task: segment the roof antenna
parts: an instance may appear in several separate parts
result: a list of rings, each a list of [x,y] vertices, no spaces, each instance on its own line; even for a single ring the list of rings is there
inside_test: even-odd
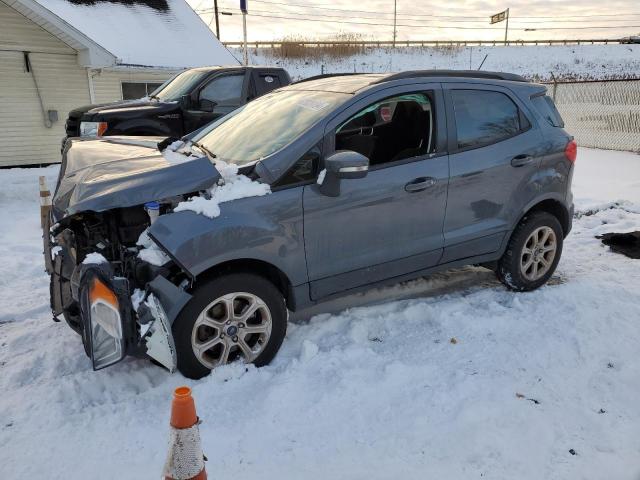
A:
[[[484,63],[488,56],[488,54],[486,54],[482,61],[477,70],[480,71]]]

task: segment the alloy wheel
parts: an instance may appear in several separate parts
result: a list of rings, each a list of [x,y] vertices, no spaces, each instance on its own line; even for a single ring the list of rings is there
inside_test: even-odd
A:
[[[522,275],[529,281],[536,281],[543,277],[550,269],[553,264],[556,255],[557,247],[557,242],[556,235],[553,229],[547,226],[543,226],[536,229],[530,234],[525,243],[521,253],[520,262],[520,267]]]
[[[243,292],[234,292],[219,297],[204,308],[196,320],[193,327],[191,342],[194,354],[202,364],[211,369],[241,358],[247,363],[254,361],[265,348],[271,335],[272,325],[271,313],[264,301],[254,294]]]

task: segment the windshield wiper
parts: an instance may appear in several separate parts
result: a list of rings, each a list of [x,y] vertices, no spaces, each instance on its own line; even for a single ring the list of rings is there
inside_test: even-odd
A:
[[[208,148],[201,144],[193,140],[189,140],[190,143],[201,150],[207,155],[210,160],[217,158],[217,155],[210,151]]]

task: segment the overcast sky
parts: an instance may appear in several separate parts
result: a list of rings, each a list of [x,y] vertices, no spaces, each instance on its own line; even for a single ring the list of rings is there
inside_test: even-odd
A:
[[[401,40],[504,40],[505,22],[489,26],[489,16],[510,7],[509,39],[541,39],[616,38],[640,33],[640,0],[512,0],[508,2],[489,0],[448,1],[424,0],[397,0],[397,38]],[[345,0],[248,0],[249,12],[247,19],[249,40],[280,40],[286,37],[302,37],[310,39],[330,39],[341,33],[361,35],[365,40],[392,40],[394,0],[349,1]],[[219,15],[221,41],[242,41],[242,23],[238,0],[218,0],[219,11],[234,15]],[[214,0],[187,0],[215,30],[212,12]]]

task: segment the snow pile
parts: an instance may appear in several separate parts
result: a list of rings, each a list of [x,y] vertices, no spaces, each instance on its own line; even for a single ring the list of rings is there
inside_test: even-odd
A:
[[[482,63],[482,71],[504,71],[519,74],[531,79],[546,80],[569,78],[590,79],[602,79],[640,76],[640,45],[609,44],[611,45],[497,46],[426,47],[368,48],[363,53],[345,57],[305,58],[283,58],[276,56],[270,48],[249,49],[250,65],[277,65],[286,68],[294,80],[324,73],[348,72],[369,73],[392,72],[421,69],[466,69],[477,70]],[[237,58],[243,58],[241,49],[229,48]]]
[[[399,475],[408,478],[559,480],[639,478],[640,374],[639,342],[640,262],[611,252],[594,235],[640,226],[640,156],[633,154],[580,149],[574,179],[577,212],[558,270],[547,286],[530,293],[508,292],[487,269],[467,267],[336,301],[293,315],[281,350],[271,365],[259,369],[241,364],[226,365],[201,381],[191,381],[134,357],[95,373],[77,335],[64,323],[50,322],[48,279],[43,270],[36,169],[29,171],[34,196],[0,199],[0,313],[0,461],[2,478],[97,479],[159,477],[167,450],[169,411],[173,388],[186,383],[194,390],[204,451],[210,476],[235,479],[330,478],[385,480]],[[1,170],[2,188],[12,189],[26,178],[22,170]]]
[[[269,185],[251,180],[247,176],[238,174],[238,166],[217,160],[216,159],[215,165],[222,177],[221,184],[213,186],[207,193],[207,197],[203,196],[199,196],[193,197],[186,201],[178,204],[174,210],[175,212],[184,211],[192,211],[210,218],[214,218],[220,216],[220,204],[226,202],[243,198],[257,196],[262,196],[271,193]]]
[[[143,289],[136,288],[131,296],[131,300],[133,308],[136,312],[138,308],[144,299],[146,293]]]
[[[86,265],[97,264],[101,264],[108,263],[107,259],[101,254],[97,252],[91,252],[85,256],[85,258],[82,263]]]
[[[173,142],[165,148],[162,152],[163,157],[172,165],[180,164],[193,159],[193,153],[191,149],[185,150],[181,148],[186,146],[186,143],[180,140],[178,140]]]
[[[138,253],[138,258],[151,264],[157,266],[161,266],[170,261],[170,257],[148,236],[148,229],[145,229],[140,236],[136,244],[142,248]]]
[[[188,142],[184,142],[181,140],[176,140],[166,147],[162,152],[163,157],[172,165],[180,164],[189,161],[206,156],[205,154]]]

